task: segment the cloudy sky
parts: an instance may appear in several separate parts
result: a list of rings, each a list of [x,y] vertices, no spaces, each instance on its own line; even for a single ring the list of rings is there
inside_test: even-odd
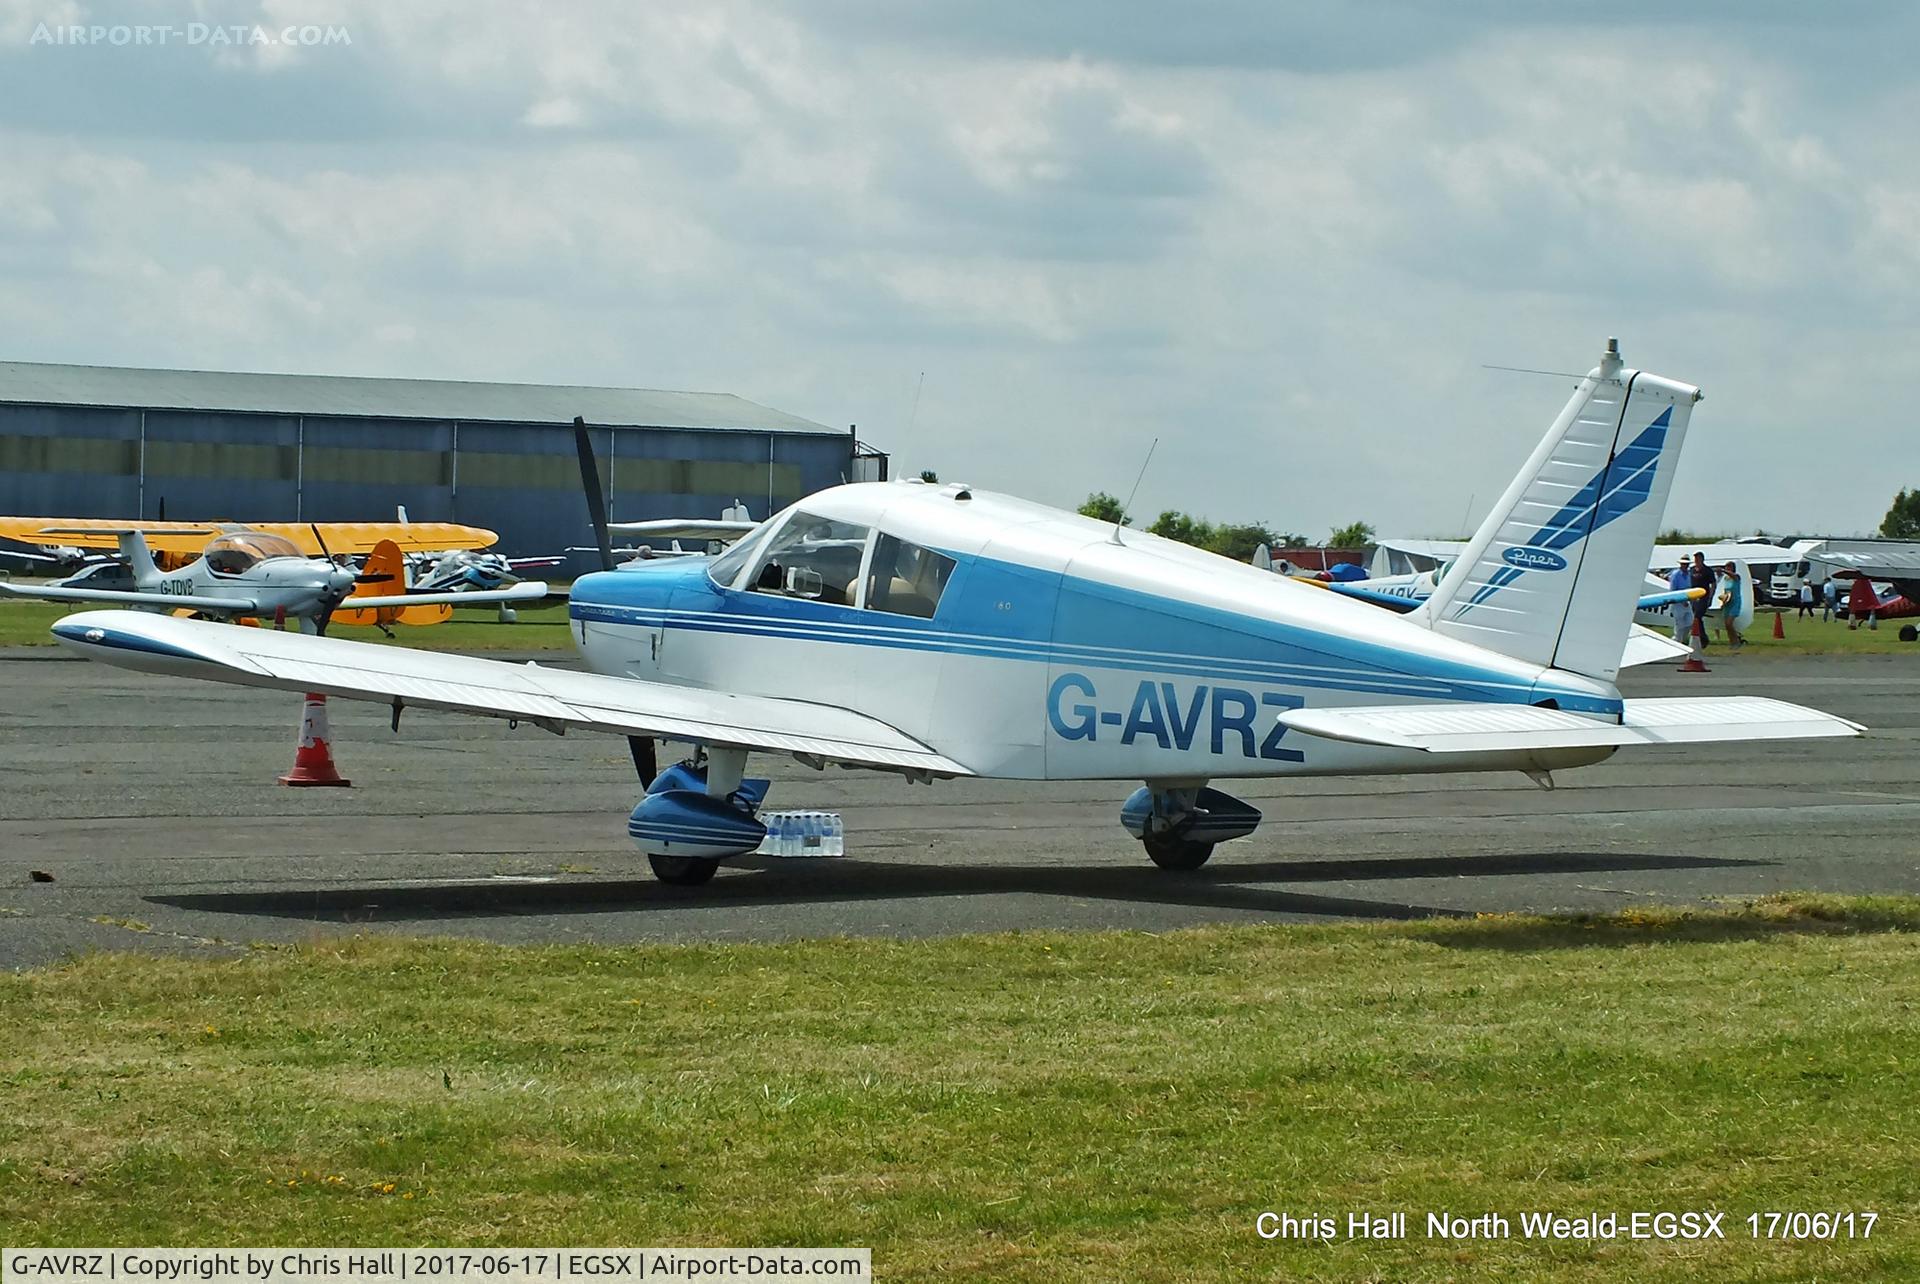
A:
[[[1093,488],[1126,493],[1153,438],[1161,440],[1136,504],[1309,532],[1361,518],[1392,534],[1453,534],[1484,513],[1566,397],[1566,379],[1483,370],[1484,363],[1584,372],[1613,333],[1630,361],[1706,389],[1668,516],[1694,529],[1855,532],[1875,526],[1897,486],[1920,484],[1920,438],[1908,402],[1920,346],[1920,94],[1911,65],[1920,19],[1908,4],[1696,3],[1682,22],[1654,4],[1316,4],[852,0],[549,5],[390,0],[0,0],[0,358],[726,390],[860,433],[914,469],[1072,506]],[[233,43],[213,27],[337,27],[347,40],[309,45]],[[169,28],[165,45],[48,39],[68,24]]]

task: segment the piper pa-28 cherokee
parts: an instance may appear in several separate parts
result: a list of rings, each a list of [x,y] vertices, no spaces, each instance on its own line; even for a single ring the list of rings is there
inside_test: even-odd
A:
[[[1198,868],[1218,843],[1253,833],[1261,813],[1209,783],[1241,777],[1517,770],[1547,785],[1552,771],[1600,762],[1624,745],[1857,735],[1861,726],[1820,712],[1754,696],[1623,700],[1613,681],[1697,388],[1624,367],[1612,342],[1431,598],[1399,616],[1165,540],[989,492],[911,482],[850,484],[820,492],[774,516],[721,556],[640,563],[575,581],[569,616],[588,674],[117,612],[83,613],[53,626],[60,641],[85,655],[135,669],[390,703],[420,706],[627,735],[646,787],[628,830],[665,881],[701,883],[722,859],[756,850],[766,781],[744,779],[750,752],[933,777],[1142,780],[1119,817],[1161,867]],[[697,758],[654,775],[653,738],[699,746]],[[607,542],[590,455],[582,455],[598,535]]]

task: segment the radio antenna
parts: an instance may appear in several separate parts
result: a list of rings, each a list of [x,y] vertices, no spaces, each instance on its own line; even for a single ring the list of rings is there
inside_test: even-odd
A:
[[[1586,377],[1577,373],[1482,363],[1481,368],[1496,371],[1522,373],[1579,379]]]
[[[1144,476],[1158,443],[1157,436],[1152,441],[1132,489],[1117,518],[1111,542],[1121,544],[1120,534]]]

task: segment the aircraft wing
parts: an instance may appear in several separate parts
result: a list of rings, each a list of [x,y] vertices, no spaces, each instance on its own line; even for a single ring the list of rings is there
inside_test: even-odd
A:
[[[155,521],[124,519],[82,519],[47,517],[0,517],[0,536],[25,543],[117,550],[120,532],[131,530],[142,532],[151,551],[196,556],[202,552],[208,540],[220,532],[218,527],[206,523]]]
[[[1408,613],[1420,606],[1420,600],[1404,596],[1369,589],[1364,581],[1322,581],[1308,577],[1296,576],[1295,580],[1328,590],[1338,595],[1354,598],[1396,613]]]
[[[254,530],[287,538],[309,556],[324,555],[311,523],[291,522],[245,523],[215,523],[33,517],[0,517],[0,536],[29,544],[58,543],[77,547],[117,549],[119,532],[136,529],[142,532],[151,551],[173,554],[199,555],[210,538],[226,529]],[[403,552],[451,549],[483,549],[498,542],[495,531],[450,523],[423,522],[318,522],[328,553],[339,555],[367,554],[383,539],[393,540]]]
[[[1741,543],[1728,541],[1702,544],[1656,544],[1649,553],[1648,571],[1668,570],[1682,561],[1690,561],[1695,551],[1703,553],[1705,562],[1716,571],[1727,561],[1771,565],[1799,561],[1801,557],[1790,549],[1770,544]]]
[[[57,601],[139,606],[160,610],[204,610],[243,614],[259,609],[253,599],[149,593],[134,591],[76,588],[48,585],[23,586],[0,582],[0,595]]]
[[[463,549],[475,550],[490,547],[498,541],[498,535],[491,530],[452,523],[375,521],[371,522],[323,522],[315,524],[295,522],[248,523],[246,528],[285,537],[310,556],[369,554],[381,541],[392,541],[403,553]],[[324,552],[312,529],[316,524],[325,542]]]
[[[269,630],[252,629],[131,612],[107,611],[73,614],[52,626],[56,640],[85,656],[124,667],[232,683],[527,721],[560,733],[569,728],[781,753],[812,760],[940,776],[972,776],[967,768],[881,721],[842,707],[801,701],[700,690],[653,682]]]
[[[1467,547],[1466,541],[1450,540],[1385,538],[1376,541],[1376,545],[1419,557],[1443,561],[1458,557]]]
[[[1705,588],[1690,588],[1683,590],[1668,590],[1647,594],[1638,599],[1636,609],[1645,610],[1684,600],[1691,600],[1706,596]]]
[[[1279,714],[1279,722],[1302,733],[1340,741],[1440,753],[1533,750],[1630,745],[1801,738],[1860,735],[1866,728],[1834,715],[1762,697],[1689,697],[1625,700],[1622,723],[1607,723],[1559,710],[1515,704],[1455,704],[1299,709]]]
[[[496,590],[456,590],[436,592],[415,592],[348,596],[341,604],[342,609],[372,609],[394,607],[434,605],[469,606],[526,601],[545,598],[552,592],[547,582],[526,581]]]
[[[1878,580],[1920,579],[1920,542],[1868,541],[1835,541],[1827,542],[1809,552],[1809,559],[1820,564],[1858,571]]]
[[[609,523],[607,528],[610,533],[671,541],[677,539],[708,541],[723,541],[735,539],[755,528],[756,522],[719,519],[656,519],[642,521]]]

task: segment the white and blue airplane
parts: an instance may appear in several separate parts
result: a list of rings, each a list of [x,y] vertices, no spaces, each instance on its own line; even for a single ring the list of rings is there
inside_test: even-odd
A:
[[[694,884],[760,845],[766,781],[745,778],[752,753],[899,773],[914,780],[960,777],[1139,781],[1119,819],[1161,867],[1196,869],[1220,843],[1254,833],[1262,814],[1214,784],[1239,778],[1513,770],[1550,785],[1552,772],[1599,762],[1624,746],[1860,734],[1858,723],[1762,697],[1624,699],[1615,684],[1622,648],[1698,389],[1624,366],[1612,341],[1485,522],[1424,604],[1399,616],[1165,540],[968,486],[895,482],[835,486],[774,515],[720,556],[636,563],[576,580],[568,610],[585,673],[122,612],[76,614],[53,627],[59,641],[82,654],[129,668],[388,703],[445,710],[626,735],[647,788],[627,828],[663,880]],[[655,773],[654,740],[696,745],[696,758]],[[597,534],[607,543],[589,454],[582,457]]]

